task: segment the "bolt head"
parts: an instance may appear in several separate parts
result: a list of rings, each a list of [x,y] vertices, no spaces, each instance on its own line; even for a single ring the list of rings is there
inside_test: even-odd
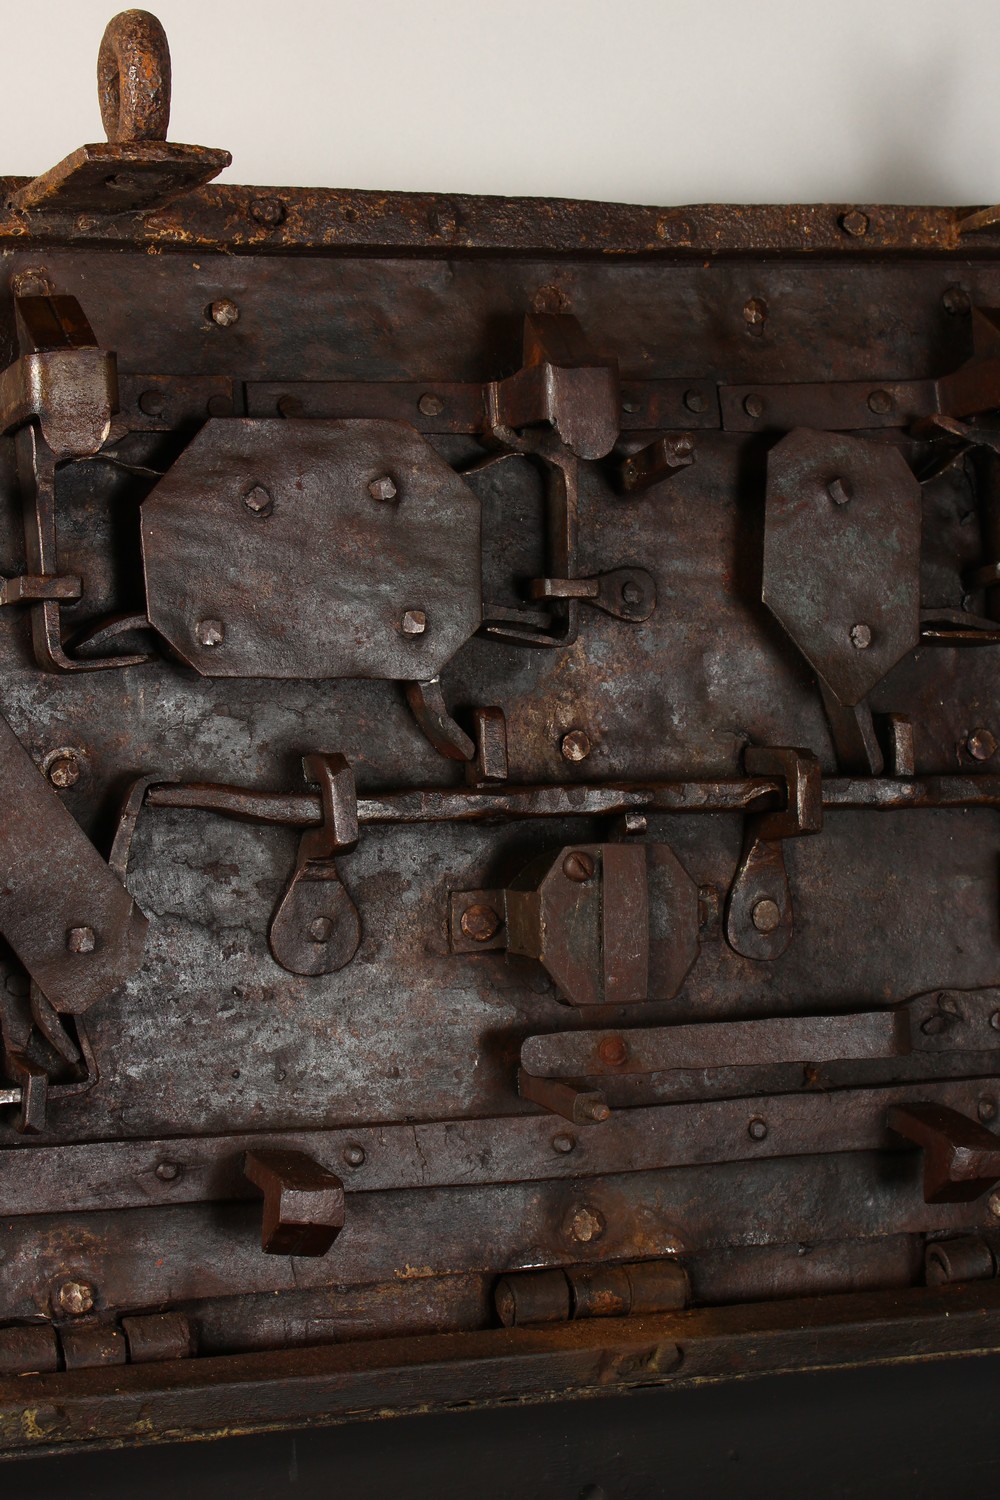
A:
[[[777,929],[781,921],[781,913],[778,905],[772,898],[765,898],[756,902],[752,908],[751,919],[755,929],[764,934],[770,934]]]
[[[980,728],[971,732],[968,737],[966,743],[969,754],[977,761],[985,761],[989,759],[996,753],[998,746],[997,738],[987,729]]]
[[[206,648],[212,648],[222,643],[225,636],[225,628],[223,622],[217,619],[207,618],[197,622],[195,629],[195,636],[199,645]]]
[[[426,614],[419,610],[409,609],[404,612],[400,622],[400,630],[405,635],[413,637],[419,636],[425,633],[427,628]]]
[[[586,759],[591,753],[591,742],[586,732],[582,730],[571,730],[562,737],[560,748],[563,758],[574,763],[579,763]]]
[[[444,400],[439,396],[432,393],[425,393],[419,398],[418,409],[423,416],[432,417],[440,415],[444,408]]]
[[[66,947],[69,952],[77,954],[85,954],[92,953],[96,947],[96,935],[94,929],[89,926],[79,926],[68,929],[66,936]]]
[[[358,1144],[353,1143],[344,1148],[343,1155],[343,1159],[347,1165],[355,1169],[359,1168],[365,1163],[366,1157],[366,1151]]]
[[[62,754],[56,756],[49,764],[47,768],[47,776],[50,783],[58,789],[66,789],[76,784],[80,778],[81,770],[79,761],[74,754]]]
[[[478,942],[486,942],[494,937],[502,924],[500,916],[493,908],[484,903],[477,903],[467,908],[462,914],[460,922],[461,931],[469,939]]]
[[[390,476],[380,476],[371,481],[368,488],[373,499],[384,502],[390,502],[396,499],[398,489]]]
[[[94,1305],[94,1288],[83,1281],[69,1280],[61,1286],[58,1293],[58,1302],[62,1311],[72,1316],[81,1316],[91,1311]]]
[[[606,1226],[604,1217],[599,1210],[588,1205],[577,1205],[569,1213],[567,1226],[570,1237],[578,1243],[589,1243],[598,1239],[603,1235]]]
[[[760,1117],[755,1117],[748,1123],[748,1133],[751,1139],[757,1141],[761,1141],[765,1139],[768,1133],[768,1128],[765,1120]]]
[[[869,228],[869,217],[864,213],[855,209],[844,213],[840,219],[840,225],[844,232],[852,236],[857,237],[865,235]]]
[[[874,414],[883,415],[887,414],[893,409],[894,401],[890,393],[882,389],[877,389],[870,393],[867,403],[869,408]]]
[[[266,487],[260,484],[255,484],[244,494],[244,504],[251,513],[260,516],[270,515],[273,509],[273,502],[271,494]]]
[[[593,877],[595,869],[594,860],[590,855],[582,851],[573,851],[565,857],[562,867],[563,874],[570,880],[579,883],[585,883]]]
[[[240,314],[239,309],[235,302],[227,298],[212,301],[209,310],[211,321],[220,327],[230,327],[238,321]]]
[[[860,650],[869,648],[872,640],[872,632],[870,627],[862,622],[852,626],[850,633],[850,639],[853,646]]]
[[[746,396],[743,403],[744,409],[747,415],[756,420],[761,418],[764,413],[764,402],[761,396],[752,392]]]

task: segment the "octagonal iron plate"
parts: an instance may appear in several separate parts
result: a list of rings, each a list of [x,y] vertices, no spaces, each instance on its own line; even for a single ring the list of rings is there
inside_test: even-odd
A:
[[[207,422],[142,505],[142,542],[150,623],[185,660],[204,676],[324,679],[348,677],[423,681],[436,675],[482,622],[480,503],[464,482],[410,424],[385,420],[214,419]]]
[[[763,599],[810,663],[843,705],[856,705],[919,640],[919,562],[921,527],[921,487],[898,449],[882,442],[867,441],[840,434],[797,429],[775,445],[768,458],[763,583]]]

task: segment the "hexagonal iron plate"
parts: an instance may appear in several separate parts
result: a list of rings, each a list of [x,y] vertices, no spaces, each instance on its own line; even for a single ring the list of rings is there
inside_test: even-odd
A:
[[[435,675],[482,623],[480,505],[470,488],[409,424],[382,420],[337,421],[217,419],[208,421],[142,506],[142,538],[149,616],[152,624],[187,662],[208,677],[429,679]]]
[[[920,486],[899,451],[888,444],[799,428],[775,445],[768,459],[763,585],[763,599],[813,667],[843,704],[856,705],[919,640],[919,562],[921,527]]]

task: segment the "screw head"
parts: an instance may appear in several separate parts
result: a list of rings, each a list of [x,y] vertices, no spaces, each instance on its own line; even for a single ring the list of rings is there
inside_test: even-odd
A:
[[[589,737],[585,731],[578,729],[570,731],[562,737],[560,748],[563,758],[570,762],[579,763],[586,759],[591,753],[591,743]]]
[[[421,414],[428,417],[440,416],[444,408],[444,400],[439,396],[432,393],[425,393],[419,398],[418,407]]]
[[[850,639],[853,646],[857,649],[867,649],[871,646],[872,634],[870,627],[862,622],[852,626],[850,633]]]
[[[275,198],[266,197],[254,199],[251,203],[249,209],[250,216],[253,221],[264,227],[273,228],[280,226],[288,215],[285,206],[280,200]]]
[[[602,1237],[606,1226],[604,1217],[599,1210],[589,1205],[581,1204],[574,1207],[568,1216],[567,1227],[570,1237],[578,1243],[588,1243]]]
[[[207,618],[197,622],[195,629],[195,636],[199,645],[206,648],[212,648],[222,643],[225,636],[225,628],[223,622],[217,619]]]
[[[467,908],[462,914],[460,922],[461,931],[469,939],[478,942],[486,942],[495,936],[501,925],[501,918],[492,907],[484,903],[477,903]]]
[[[390,476],[379,476],[371,481],[368,488],[372,498],[378,501],[387,502],[393,501],[397,495],[397,487]]]
[[[427,621],[425,613],[419,610],[405,610],[400,622],[400,629],[403,634],[413,637],[425,634],[427,627]]]
[[[863,236],[868,232],[870,220],[866,214],[854,208],[840,216],[840,226],[846,234],[856,237]]]
[[[312,941],[321,944],[328,943],[333,933],[334,925],[329,918],[321,916],[311,922],[308,929],[308,935]]]
[[[230,327],[238,321],[240,314],[237,304],[230,299],[224,298],[211,302],[209,309],[209,315],[212,322],[220,327]]]
[[[765,1120],[760,1117],[753,1117],[748,1124],[748,1134],[750,1138],[756,1141],[761,1141],[765,1139],[768,1133],[768,1128]]]
[[[602,1040],[598,1048],[598,1056],[603,1063],[609,1066],[620,1066],[627,1060],[628,1054],[627,1044],[621,1036],[610,1036]]]
[[[162,391],[155,389],[149,389],[141,393],[138,399],[138,405],[143,414],[155,418],[163,414],[165,407],[165,400]]]
[[[58,1293],[59,1306],[64,1312],[73,1316],[81,1316],[91,1311],[94,1305],[94,1289],[90,1284],[75,1280],[69,1280],[61,1286]]]
[[[66,934],[66,947],[69,952],[77,954],[88,954],[96,950],[96,935],[94,929],[89,926],[77,926],[69,929]]]
[[[763,898],[755,903],[751,912],[751,918],[754,928],[759,932],[766,935],[775,931],[781,923],[781,913],[778,905],[772,898]]]
[[[365,1163],[366,1157],[366,1152],[359,1144],[353,1143],[344,1148],[343,1155],[343,1159],[347,1165],[355,1169],[359,1168]]]
[[[989,759],[996,753],[998,746],[997,738],[987,729],[979,728],[972,731],[967,738],[966,744],[969,754],[978,761],[985,761]]]
[[[888,391],[881,389],[870,392],[867,403],[869,408],[874,414],[884,415],[892,411],[894,404],[893,398]]]
[[[244,495],[244,506],[255,515],[262,516],[270,515],[273,509],[273,502],[271,494],[266,487],[260,484],[254,484]]]
[[[563,874],[570,880],[579,883],[584,883],[590,880],[594,874],[595,868],[593,857],[582,851],[572,851],[565,858],[562,865]]]
[[[79,761],[74,752],[62,752],[56,754],[46,767],[46,772],[49,782],[58,789],[66,789],[76,784],[80,778],[81,770]]]
[[[753,419],[760,419],[764,413],[764,403],[761,396],[754,393],[749,393],[745,398],[743,404],[745,413]]]
[[[683,400],[685,406],[690,412],[698,414],[702,413],[706,408],[707,402],[704,394],[696,389],[691,389],[685,392]]]
[[[947,313],[954,316],[968,314],[971,310],[971,298],[969,292],[959,284],[955,284],[946,289],[942,297],[942,303]]]
[[[553,1137],[551,1143],[553,1150],[561,1154],[566,1154],[570,1152],[575,1148],[576,1142],[575,1137],[566,1132],[560,1132]]]
[[[161,1182],[174,1182],[182,1175],[182,1167],[178,1162],[167,1160],[159,1162],[155,1169],[155,1175]]]
[[[836,477],[827,484],[827,491],[832,501],[838,505],[843,505],[849,502],[851,497],[849,489],[842,478]]]

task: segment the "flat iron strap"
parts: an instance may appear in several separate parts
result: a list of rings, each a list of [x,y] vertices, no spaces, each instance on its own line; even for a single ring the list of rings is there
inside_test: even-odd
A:
[[[56,1010],[80,1013],[121,985],[140,965],[148,922],[123,885],[58,798],[2,716],[0,721],[0,931]]]

